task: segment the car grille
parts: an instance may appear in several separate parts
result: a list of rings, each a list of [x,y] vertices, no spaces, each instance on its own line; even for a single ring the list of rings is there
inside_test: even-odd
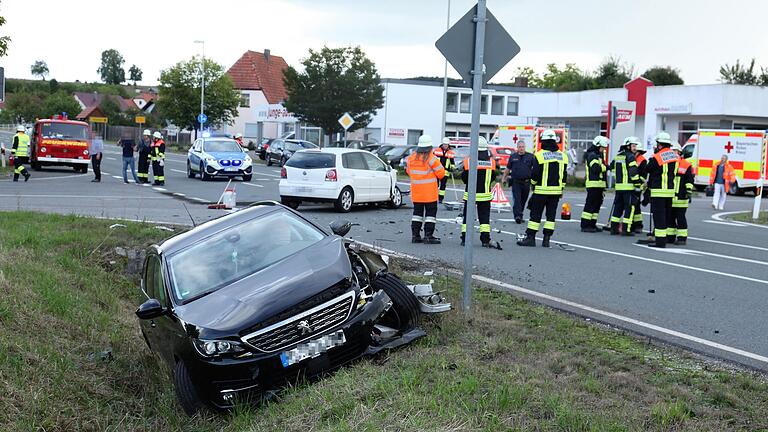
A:
[[[355,292],[350,291],[342,295],[299,314],[242,337],[243,341],[261,352],[269,353],[282,350],[302,341],[308,339],[344,322],[350,316],[354,304]]]

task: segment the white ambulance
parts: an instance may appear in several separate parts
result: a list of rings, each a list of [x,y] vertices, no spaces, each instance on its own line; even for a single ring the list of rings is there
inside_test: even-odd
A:
[[[688,140],[683,148],[683,157],[691,162],[696,170],[695,185],[701,190],[708,185],[713,166],[726,154],[734,170],[736,178],[736,184],[731,187],[730,193],[742,195],[747,191],[755,192],[757,186],[768,185],[768,177],[762,169],[761,162],[768,164],[768,159],[766,155],[766,132],[753,130],[700,130]]]
[[[562,150],[567,151],[569,147],[569,140],[568,129],[561,126],[555,127],[546,127],[531,125],[501,125],[492,138],[492,144],[501,146],[516,147],[519,141],[525,142],[527,151],[533,153],[540,149],[539,137],[542,132],[547,129],[553,129],[557,135],[559,148]]]

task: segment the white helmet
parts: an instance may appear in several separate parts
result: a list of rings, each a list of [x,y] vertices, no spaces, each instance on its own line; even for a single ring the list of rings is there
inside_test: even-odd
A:
[[[547,129],[542,132],[540,137],[541,141],[549,140],[553,141],[557,141],[557,135],[555,131],[551,129]]]
[[[623,146],[628,148],[631,146],[630,145],[634,144],[640,146],[641,142],[639,138],[634,136],[630,136],[624,139]]]
[[[597,147],[600,147],[607,148],[610,142],[609,139],[603,136],[599,135],[600,136],[596,136],[593,140],[593,145]]]
[[[641,141],[640,140],[637,144],[636,151],[639,153],[644,153],[646,152],[645,143]]]
[[[660,131],[657,135],[655,139],[656,142],[660,144],[664,144],[671,145],[671,142],[672,143],[670,134],[664,131]]]
[[[671,148],[673,151],[677,151],[681,152],[682,151],[682,147],[680,145],[677,141],[674,141],[671,146]]]
[[[154,132],[153,137],[157,139],[162,139],[162,135],[159,131],[155,131],[157,132]]]
[[[426,152],[432,149],[433,145],[432,139],[431,136],[427,135],[423,135],[419,137],[417,148],[417,152]]]
[[[243,134],[241,133],[237,133],[234,138],[236,139],[244,137],[243,136]]]
[[[143,136],[151,136],[152,134],[150,130],[149,129],[145,129],[143,132]]]
[[[18,125],[16,129],[17,132],[25,132],[26,130],[24,126],[22,125]]]
[[[483,151],[488,149],[488,143],[486,138],[482,136],[479,136],[478,141],[478,149],[479,151]]]
[[[450,139],[448,137],[444,137],[442,140],[442,144],[450,144]]]

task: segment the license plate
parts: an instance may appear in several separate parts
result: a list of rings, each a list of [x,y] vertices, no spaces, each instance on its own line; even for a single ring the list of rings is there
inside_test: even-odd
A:
[[[301,193],[311,193],[313,192],[313,188],[311,187],[296,187],[296,192]]]
[[[300,344],[292,350],[281,353],[280,357],[283,367],[288,367],[309,358],[314,358],[334,347],[342,345],[346,342],[345,336],[343,330],[338,331],[304,343]]]
[[[227,167],[229,168],[225,168],[225,171],[236,171],[239,169],[235,167]]]

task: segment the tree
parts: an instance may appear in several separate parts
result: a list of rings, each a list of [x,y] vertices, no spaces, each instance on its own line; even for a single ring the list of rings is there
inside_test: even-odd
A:
[[[289,96],[285,103],[285,108],[303,121],[320,127],[329,135],[343,130],[337,119],[348,111],[355,121],[350,130],[360,129],[369,124],[375,112],[383,106],[383,88],[380,83],[380,78],[374,63],[366,57],[360,47],[332,48],[324,47],[319,51],[310,50],[307,58],[302,61],[305,70],[301,72],[290,66],[284,71],[284,83]]]
[[[607,57],[600,65],[592,78],[592,88],[598,89],[611,88],[622,88],[625,83],[629,82],[634,74],[634,68],[622,62],[620,58],[616,57]]]
[[[31,75],[39,77],[44,81],[46,76],[49,74],[49,69],[46,62],[42,60],[38,60],[33,63],[31,67]]]
[[[7,55],[8,47],[9,44],[11,40],[12,39],[8,36],[3,36],[1,37],[0,38],[0,57]],[[0,16],[0,26],[2,26],[6,23],[6,19],[4,17]]]
[[[157,108],[166,119],[180,127],[194,129],[199,127],[197,120],[200,108],[201,62],[199,57],[194,57],[190,60],[180,62],[166,70],[161,71],[158,102]],[[240,95],[233,87],[231,79],[224,71],[224,67],[209,59],[205,59],[205,113],[208,117],[207,126],[217,127],[223,124],[231,124],[238,113],[238,108],[240,104]]]
[[[123,57],[116,49],[110,49],[102,52],[101,57],[101,65],[97,70],[101,77],[102,81],[108,84],[120,84],[125,82],[125,71],[123,67],[124,62],[125,62]]]
[[[44,100],[40,117],[46,118],[56,114],[66,113],[70,118],[74,118],[81,110],[79,103],[68,93],[61,91],[54,94],[50,95]]]
[[[137,82],[137,81],[141,81],[143,77],[143,73],[142,70],[135,65],[132,65],[129,70],[129,80],[133,81],[133,85],[135,86]]]
[[[720,67],[720,81],[730,84],[753,85],[757,85],[764,86],[768,85],[768,68],[761,68],[759,76],[755,71],[755,59],[753,58],[748,67],[744,64],[743,66],[738,59],[734,65],[725,64]]]
[[[670,66],[654,66],[644,72],[641,76],[653,82],[655,86],[677,85],[681,85],[685,83],[680,76],[680,71]]]
[[[585,72],[572,63],[568,63],[563,70],[558,68],[556,64],[549,64],[540,82],[540,87],[552,89],[557,92],[574,91],[579,91],[591,88],[591,77]]]
[[[25,122],[32,121],[39,117],[42,111],[42,99],[38,95],[31,93],[24,92],[20,93],[9,93],[6,98],[6,103],[5,108],[2,112],[3,121],[15,123],[24,121]]]

